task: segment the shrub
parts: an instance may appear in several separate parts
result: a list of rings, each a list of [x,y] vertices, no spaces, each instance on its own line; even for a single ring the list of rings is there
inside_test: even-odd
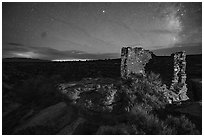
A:
[[[159,119],[156,115],[152,114],[152,110],[156,110],[165,108],[166,104],[168,103],[166,98],[162,89],[162,84],[161,80],[158,75],[154,74],[155,73],[150,73],[145,76],[133,74],[130,75],[129,79],[123,81],[124,86],[122,86],[122,90],[127,95],[123,97],[129,99],[125,99],[132,103],[129,106],[129,116],[127,116],[128,120],[128,125],[135,125],[138,131],[141,131],[137,133],[154,134],[199,134],[199,130],[196,130],[195,125],[190,122],[186,117],[182,117],[178,118],[172,116],[168,117],[166,121],[163,121]]]
[[[160,76],[153,73],[151,73],[146,76],[139,75],[135,74],[131,74],[129,78],[123,82],[125,86],[124,86],[123,90],[126,90],[127,94],[129,94],[129,97],[133,105],[131,106],[141,104],[146,105],[150,112],[153,108],[154,109],[164,108],[167,103],[167,99],[165,98],[164,94],[161,89],[162,85],[161,80],[159,77]]]
[[[128,119],[128,124],[133,125],[135,125],[139,131],[142,131],[142,133],[150,135],[153,134],[162,134],[160,135],[172,134],[173,132],[171,128],[167,127],[167,125],[156,116],[152,114],[150,114],[145,108],[144,110],[144,105],[139,105],[141,106],[134,106],[129,114]]]
[[[122,124],[114,126],[101,126],[96,133],[98,135],[134,135],[139,134],[139,132],[136,127],[137,126],[131,125],[133,126]]]
[[[170,117],[169,115],[165,121],[166,124],[174,130],[174,134],[183,135],[189,135],[200,134],[200,132],[196,129],[195,124],[191,123],[191,121],[189,121],[189,119],[183,115],[177,118],[178,117],[174,117],[170,115]]]
[[[139,106],[134,106],[128,114],[127,112],[126,121],[121,122],[116,125],[104,125],[99,128],[96,134],[105,135],[126,135],[137,134],[144,135],[142,134],[153,135],[178,135],[176,134],[183,135],[189,135],[200,134],[198,130],[194,127],[196,126],[190,122],[185,116],[177,117],[170,116],[165,120],[164,121],[160,119],[155,115],[149,112],[145,109],[144,110],[144,105],[137,105]]]
[[[22,85],[17,88],[17,100],[23,104],[25,105],[29,105],[37,107],[45,107],[51,105],[60,101],[61,99],[61,95],[60,95],[56,86],[52,79],[49,79],[45,77],[41,76],[37,76],[24,81],[23,81]]]
[[[135,125],[138,131],[141,131],[138,133],[142,133],[150,135],[154,134],[169,135],[189,135],[200,134],[198,130],[196,128],[194,124],[189,121],[185,116],[178,117],[168,116],[166,120],[162,120],[160,119],[155,115],[149,112],[145,109],[143,105],[137,105],[139,106],[134,106],[130,112],[129,111],[129,116],[127,116],[128,120],[127,124],[130,125]]]
[[[21,130],[16,133],[16,135],[52,135],[56,134],[57,130],[53,127],[49,126],[50,127],[46,126],[35,126],[33,127],[28,127],[25,129]]]

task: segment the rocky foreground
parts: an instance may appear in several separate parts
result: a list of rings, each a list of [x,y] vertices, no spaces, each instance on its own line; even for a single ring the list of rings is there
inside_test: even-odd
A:
[[[24,112],[23,116],[19,117],[18,123],[14,124],[12,134],[26,134],[31,135],[40,134],[51,135],[56,134],[60,135],[89,134],[89,135],[94,134],[200,134],[202,129],[202,102],[185,102],[177,104],[168,105],[168,101],[165,97],[162,91],[158,90],[161,85],[159,81],[155,79],[151,83],[150,79],[142,78],[134,79],[134,81],[123,81],[105,78],[97,78],[93,79],[89,78],[80,81],[67,83],[59,85],[59,92],[63,95],[64,101],[58,103],[38,111],[31,110]],[[16,105],[11,112],[4,113],[2,117],[10,117],[21,105]],[[5,134],[7,130],[3,129]]]
[[[90,122],[89,120],[84,117],[79,115],[75,108],[72,106],[68,106],[65,102],[61,102],[57,104],[49,107],[41,111],[37,114],[31,118],[24,124],[20,126],[15,130],[13,134],[43,134],[48,135],[52,134],[63,135],[67,135],[82,134],[80,135],[87,134],[96,134],[98,129],[100,128],[98,124]],[[184,114],[188,114],[192,116],[194,116],[199,119],[201,119],[202,115],[202,110],[201,112],[202,107],[200,103],[195,103],[187,105],[183,108],[175,108],[174,112],[180,112]],[[194,109],[194,111],[191,110]]]

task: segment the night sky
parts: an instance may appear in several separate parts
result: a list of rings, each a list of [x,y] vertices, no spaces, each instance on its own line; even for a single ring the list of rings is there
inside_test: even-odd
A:
[[[52,60],[67,59],[95,59],[118,58],[120,57],[120,51],[123,46],[140,46],[146,49],[152,50],[157,55],[170,55],[173,51],[186,50],[187,54],[197,54],[202,53],[202,3],[140,3],[136,2],[128,3],[98,3],[100,2],[92,3],[84,2],[86,3],[69,3],[71,2],[63,3],[4,3],[2,5],[2,52],[3,58],[8,57],[20,57],[46,59]]]

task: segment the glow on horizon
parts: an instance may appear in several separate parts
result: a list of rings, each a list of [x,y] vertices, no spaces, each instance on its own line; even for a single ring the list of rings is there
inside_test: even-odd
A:
[[[17,57],[30,58],[37,58],[38,56],[39,55],[33,52],[25,52],[23,53],[13,53],[13,55]]]
[[[55,59],[51,61],[55,61],[62,62],[65,61],[82,61],[95,60],[93,59]]]

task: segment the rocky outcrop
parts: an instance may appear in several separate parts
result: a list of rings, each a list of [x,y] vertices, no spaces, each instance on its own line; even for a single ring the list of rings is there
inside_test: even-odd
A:
[[[72,101],[72,103],[80,107],[81,109],[89,111],[98,113],[101,112],[111,112],[116,104],[114,104],[118,101],[117,90],[116,86],[113,84],[117,82],[116,81],[112,79],[104,78],[98,78],[92,79],[90,78],[86,78],[78,82],[65,84],[60,84],[59,87],[60,91],[65,95]]]

